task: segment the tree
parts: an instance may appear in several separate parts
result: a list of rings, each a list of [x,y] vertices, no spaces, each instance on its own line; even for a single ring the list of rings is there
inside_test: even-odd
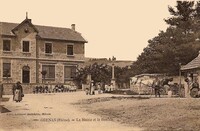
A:
[[[86,79],[88,74],[90,74],[92,79],[94,82],[94,84],[100,82],[104,84],[110,84],[112,76],[112,67],[106,64],[101,64],[95,63],[93,64],[80,69],[78,69],[78,71],[77,75],[75,79],[77,83],[81,86],[81,83],[80,83],[82,80],[82,83],[86,84]],[[115,72],[116,84],[117,84],[122,87],[123,84],[126,84],[128,86],[130,82],[130,78],[132,75],[131,69],[127,66],[128,67],[121,67],[115,66]]]
[[[133,75],[131,71],[130,67],[126,66],[127,67],[122,67],[116,66],[115,69],[115,73],[116,83],[118,86],[118,88],[124,88],[124,83],[126,86],[127,87],[131,86],[130,85],[130,77]]]
[[[199,40],[200,34],[200,4],[198,1],[195,5],[193,1],[177,1],[177,6],[176,4],[175,8],[169,6],[168,11],[173,16],[165,20],[165,22],[170,26],[165,30],[167,31],[162,31],[156,36],[148,41],[148,46],[144,48],[143,52],[138,57],[136,62],[132,65],[134,70],[135,70],[134,74],[147,73],[163,73],[167,74],[172,75],[178,74],[179,67],[179,63],[186,64],[197,56],[200,48]]]
[[[45,82],[45,77],[47,73],[46,69],[45,71],[44,69],[41,73],[43,78],[42,80],[42,84],[44,79]]]
[[[95,83],[101,82],[105,84],[109,84],[111,79],[111,67],[105,64],[101,64],[95,63],[93,64],[80,69],[78,69],[77,75],[75,79],[78,84],[79,82],[79,86],[81,84],[80,82],[87,84],[86,83],[86,79],[88,74],[90,74],[92,79],[94,82]]]

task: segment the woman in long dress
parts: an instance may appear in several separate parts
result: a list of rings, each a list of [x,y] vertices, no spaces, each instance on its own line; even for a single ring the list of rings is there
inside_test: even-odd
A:
[[[17,82],[15,86],[13,88],[13,100],[17,102],[18,102],[22,101],[23,93],[23,89],[21,85],[20,86],[20,82]]]

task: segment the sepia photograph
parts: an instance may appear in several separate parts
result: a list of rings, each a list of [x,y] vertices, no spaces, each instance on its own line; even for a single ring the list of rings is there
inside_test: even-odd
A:
[[[0,17],[0,131],[113,131],[200,131],[200,89],[199,85],[200,81],[200,1],[196,0],[183,0],[179,1],[175,0],[144,0],[140,1],[126,0],[53,0],[49,1],[45,0],[23,0],[17,1],[5,0],[1,0]]]

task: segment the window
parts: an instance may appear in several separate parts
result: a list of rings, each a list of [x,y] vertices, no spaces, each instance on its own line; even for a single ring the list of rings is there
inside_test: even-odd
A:
[[[46,73],[45,78],[50,79],[55,79],[55,65],[43,65],[42,67],[42,71],[46,71]],[[44,79],[44,76],[43,77]]]
[[[28,41],[23,41],[23,52],[29,52],[29,48],[30,44],[29,46],[30,42]]]
[[[71,79],[75,77],[76,73],[76,67],[74,66],[65,66],[64,69],[64,73],[65,79]]]
[[[67,55],[74,55],[73,46],[74,45],[67,45]]]
[[[11,77],[11,63],[3,63],[3,77]]]
[[[3,40],[3,51],[10,51],[11,49],[11,41],[9,40]]]
[[[52,43],[45,43],[45,53],[51,54],[52,52]]]

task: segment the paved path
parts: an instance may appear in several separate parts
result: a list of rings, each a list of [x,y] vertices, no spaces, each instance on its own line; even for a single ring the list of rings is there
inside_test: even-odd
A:
[[[0,130],[50,130],[63,131],[61,130],[68,131],[108,131],[126,131],[139,130],[139,128],[134,128],[126,127],[118,123],[113,122],[108,120],[102,120],[102,118],[96,115],[85,112],[76,106],[71,104],[78,101],[78,100],[91,98],[98,97],[108,97],[112,95],[108,94],[95,95],[91,96],[85,95],[85,93],[80,91],[80,92],[67,93],[47,94],[26,94],[22,102],[18,103],[12,101],[12,96],[5,96],[10,97],[10,101],[1,103],[1,104],[12,112],[6,113],[0,113]]]

